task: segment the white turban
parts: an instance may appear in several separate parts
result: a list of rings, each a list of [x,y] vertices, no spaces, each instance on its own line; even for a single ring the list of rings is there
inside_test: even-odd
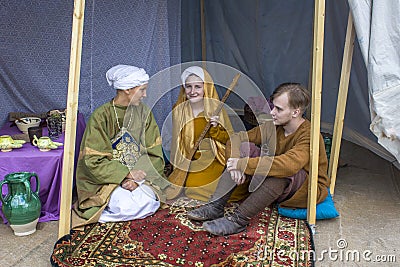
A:
[[[192,66],[186,69],[185,69],[181,75],[182,85],[185,85],[186,79],[192,74],[193,74],[199,77],[203,82],[205,81],[204,72],[202,68],[197,66]]]
[[[116,65],[108,70],[106,74],[106,78],[110,86],[112,86],[116,89],[124,90],[128,89],[148,83],[149,76],[144,69],[133,66],[125,65]]]

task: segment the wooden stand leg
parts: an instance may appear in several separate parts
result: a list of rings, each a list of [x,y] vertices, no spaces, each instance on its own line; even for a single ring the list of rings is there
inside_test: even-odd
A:
[[[330,191],[333,196],[334,192],[336,180],[338,162],[342,135],[348,90],[351,69],[353,52],[354,48],[355,32],[351,12],[349,12],[346,36],[343,56],[341,73],[338,97],[336,111],[333,136],[332,142],[330,162],[329,165],[328,174],[331,180]]]

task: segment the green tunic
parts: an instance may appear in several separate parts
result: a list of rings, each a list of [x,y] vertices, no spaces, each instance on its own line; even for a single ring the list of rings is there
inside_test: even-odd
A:
[[[146,184],[150,186],[162,202],[166,201],[162,191],[169,184],[163,175],[164,163],[161,144],[160,132],[153,115],[146,105],[141,103],[137,106],[129,106],[128,112],[126,107],[115,105],[115,112],[111,101],[96,109],[92,114],[87,124],[81,144],[76,173],[76,182],[78,197],[78,201],[75,205],[72,223],[74,227],[90,223],[97,222],[102,211],[106,206],[114,189],[122,182],[129,172],[129,168],[117,160],[113,159],[113,150],[111,141],[119,131],[117,120],[115,114],[116,111],[119,121],[119,125],[127,127],[129,132],[140,145],[140,156],[132,170],[138,169],[146,172]],[[125,112],[131,113],[126,116],[124,125],[123,123]]]

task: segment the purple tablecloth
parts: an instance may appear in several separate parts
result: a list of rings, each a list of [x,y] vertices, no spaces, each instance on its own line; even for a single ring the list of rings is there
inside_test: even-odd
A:
[[[39,222],[51,221],[59,219],[62,175],[63,153],[63,146],[47,152],[42,152],[36,147],[27,142],[22,148],[14,149],[9,152],[0,152],[0,181],[4,180],[5,176],[10,173],[17,172],[33,172],[38,175],[40,182],[39,196],[42,206]],[[82,114],[78,113],[75,156],[75,161],[79,153],[79,147],[85,128],[85,122]],[[6,123],[0,130],[0,135],[11,135],[22,134],[16,126],[10,127],[11,123]],[[2,190],[3,197],[7,194],[8,189],[8,185],[3,185]],[[36,190],[36,184],[35,179],[31,179],[31,186],[32,190]],[[7,221],[1,209],[0,208],[0,215],[5,223]],[[47,136],[48,132],[46,126],[43,129],[43,136]],[[64,143],[64,134],[56,141]],[[0,201],[0,206],[3,204]]]

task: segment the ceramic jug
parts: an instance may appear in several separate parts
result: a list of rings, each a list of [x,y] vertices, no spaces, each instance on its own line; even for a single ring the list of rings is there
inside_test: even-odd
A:
[[[4,180],[0,182],[0,191],[3,192],[3,185],[8,185],[8,194],[4,196],[2,193],[0,194],[0,198],[2,202],[2,210],[4,215],[9,222],[10,226],[14,231],[14,235],[21,236],[32,234],[36,231],[36,227],[41,211],[41,203],[38,196],[40,184],[37,174],[28,172],[14,172],[6,175]],[[36,182],[36,190],[32,192],[31,185],[31,178],[35,176]]]

